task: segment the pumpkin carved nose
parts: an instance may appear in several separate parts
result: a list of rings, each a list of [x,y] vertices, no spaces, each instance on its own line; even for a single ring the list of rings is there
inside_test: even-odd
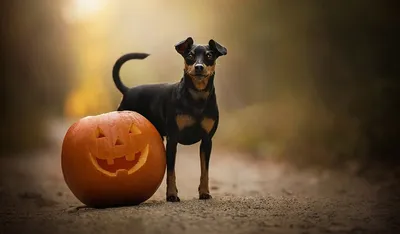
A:
[[[122,140],[118,139],[120,138],[118,137],[115,143],[115,146],[122,145],[123,145],[123,144]]]

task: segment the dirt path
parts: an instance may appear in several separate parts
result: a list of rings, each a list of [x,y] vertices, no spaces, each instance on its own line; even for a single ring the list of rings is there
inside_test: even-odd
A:
[[[372,184],[361,178],[348,174],[336,172],[328,172],[320,173],[295,171],[276,164],[250,161],[243,156],[222,151],[216,147],[211,163],[210,182],[214,199],[209,201],[198,201],[197,196],[200,169],[199,165],[198,146],[178,148],[177,175],[177,182],[182,202],[171,204],[164,201],[165,187],[164,183],[154,196],[148,202],[136,207],[126,207],[97,210],[84,208],[77,209],[81,204],[72,195],[64,183],[60,169],[60,147],[63,131],[59,129],[55,147],[28,157],[0,158],[1,171],[0,190],[1,219],[0,234],[7,233],[55,233],[116,233],[120,234],[161,233],[173,234],[184,233],[313,233],[396,233],[399,223],[395,208],[400,202],[393,189],[399,188],[390,183]]]

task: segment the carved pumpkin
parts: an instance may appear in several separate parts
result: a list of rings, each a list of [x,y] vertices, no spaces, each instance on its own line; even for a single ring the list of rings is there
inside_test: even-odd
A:
[[[144,117],[138,113],[127,111],[115,111],[108,113],[82,118],[71,126],[67,132],[63,141],[61,158],[63,175],[67,185],[75,196],[83,203],[92,207],[100,207],[124,205],[135,205],[143,202],[150,198],[160,186],[165,173],[166,163],[165,148],[159,133],[153,125]]]

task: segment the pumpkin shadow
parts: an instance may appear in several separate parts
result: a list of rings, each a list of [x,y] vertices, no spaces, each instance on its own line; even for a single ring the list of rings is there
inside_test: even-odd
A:
[[[165,203],[164,201],[156,201],[152,200],[154,201],[148,201],[138,204],[127,204],[123,205],[105,206],[104,207],[100,206],[96,207],[84,205],[70,207],[67,211],[68,213],[85,212],[105,211],[119,209],[143,208],[158,208],[166,204]]]

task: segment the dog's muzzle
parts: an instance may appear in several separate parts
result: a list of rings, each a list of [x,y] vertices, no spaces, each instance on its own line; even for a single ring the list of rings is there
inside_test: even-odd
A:
[[[205,68],[203,64],[197,64],[193,67],[195,68],[194,71],[194,77],[199,80],[204,79],[202,78],[206,77],[206,74],[204,74]]]
[[[200,64],[196,64],[195,66],[195,70],[196,74],[202,74],[204,70],[204,65]]]

